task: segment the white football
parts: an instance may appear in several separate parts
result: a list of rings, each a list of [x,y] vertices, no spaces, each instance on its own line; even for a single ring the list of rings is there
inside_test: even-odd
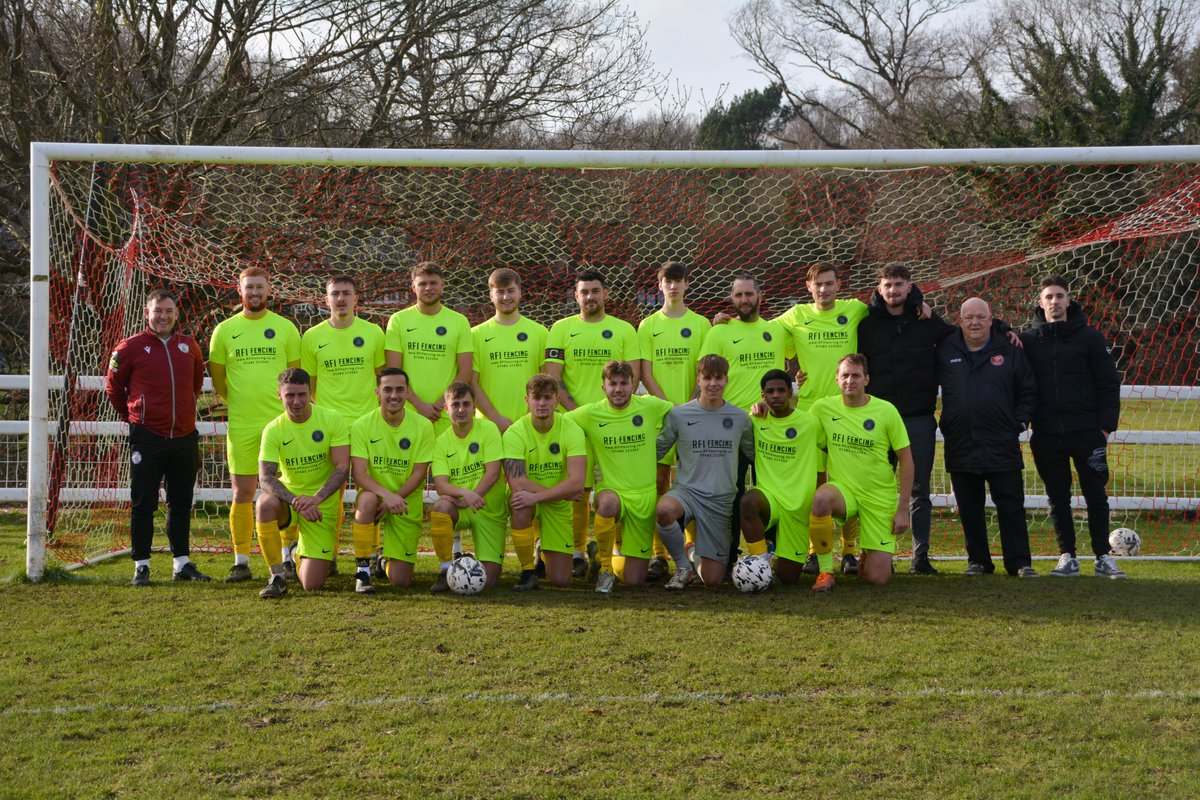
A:
[[[732,570],[732,580],[735,587],[744,593],[757,593],[762,592],[769,588],[773,579],[773,573],[769,564],[765,559],[753,556],[745,556],[737,561]]]
[[[447,571],[447,583],[453,592],[460,595],[473,595],[482,592],[486,584],[486,575],[484,567],[477,559],[467,556],[463,556],[452,562]]]
[[[1123,527],[1114,530],[1110,533],[1109,543],[1114,555],[1121,556],[1139,556],[1142,542],[1140,535],[1132,529]]]

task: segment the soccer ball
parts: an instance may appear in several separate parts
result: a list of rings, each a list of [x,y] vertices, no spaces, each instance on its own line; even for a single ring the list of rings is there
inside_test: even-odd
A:
[[[732,580],[736,588],[746,594],[763,592],[770,587],[773,577],[772,569],[766,560],[755,556],[746,556],[737,561],[732,570]]]
[[[447,571],[447,583],[453,592],[460,595],[473,595],[482,592],[486,583],[486,575],[484,567],[477,559],[467,556],[463,556],[452,562]]]
[[[1109,543],[1114,555],[1125,556],[1135,556],[1139,555],[1142,543],[1140,535],[1135,531],[1129,528],[1122,527],[1112,531],[1109,537]]]

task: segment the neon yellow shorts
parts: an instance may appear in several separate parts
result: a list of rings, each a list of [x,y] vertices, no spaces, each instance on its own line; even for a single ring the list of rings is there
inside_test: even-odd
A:
[[[259,457],[262,431],[261,427],[248,429],[231,429],[227,431],[226,440],[226,453],[229,470],[232,475],[252,475],[257,476],[259,471]]]
[[[289,508],[291,519],[298,521],[299,533],[297,552],[301,557],[326,560],[334,560],[338,542],[339,526],[342,519],[342,499],[340,491],[319,504],[323,519],[318,522],[311,522],[303,518],[293,509]]]
[[[476,558],[481,561],[496,563],[503,563],[508,518],[499,518],[486,512],[460,508],[458,512],[458,521],[455,526],[456,530],[470,529],[472,531]]]
[[[776,556],[800,563],[805,562],[808,554],[810,537],[809,524],[808,520],[811,508],[811,501],[802,509],[787,509],[778,496],[761,486],[757,486],[754,490],[760,492],[767,501],[770,508],[770,518],[766,528],[776,527]]]
[[[384,557],[415,564],[418,548],[418,543],[422,533],[422,522],[406,515],[387,514],[382,518],[380,526]]]
[[[622,555],[635,558],[652,558],[651,550],[655,528],[655,510],[657,502],[657,492],[653,489],[648,491],[638,492],[626,491],[618,494],[621,506],[619,521],[619,548]]]
[[[541,547],[544,551],[573,554],[574,550],[574,536],[572,524],[573,509],[571,500],[557,500],[538,503],[535,509],[535,517],[540,533]]]
[[[657,463],[661,465],[670,466],[675,466],[678,462],[676,445],[673,445],[669,451],[665,454],[663,458],[659,459]]]
[[[889,509],[884,504],[864,502],[855,496],[844,486],[832,481],[830,483],[837,488],[844,498],[846,506],[846,520],[856,516],[859,521],[859,542],[862,550],[876,550],[894,554],[896,550],[896,537],[892,530],[893,520],[898,508],[898,496]]]

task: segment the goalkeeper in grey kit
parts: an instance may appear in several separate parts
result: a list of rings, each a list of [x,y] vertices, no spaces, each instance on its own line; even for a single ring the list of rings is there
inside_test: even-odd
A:
[[[753,433],[748,413],[724,400],[724,391],[728,381],[729,364],[723,356],[708,354],[697,362],[698,398],[672,409],[667,416],[657,440],[658,455],[660,459],[675,445],[678,456],[678,467],[672,486],[657,503],[656,516],[658,534],[675,559],[676,573],[665,587],[669,590],[681,590],[691,581],[697,571],[704,585],[715,585],[723,581],[732,546],[730,532],[739,450],[748,461],[754,457]],[[683,527],[693,520],[696,524],[695,571],[686,556]]]

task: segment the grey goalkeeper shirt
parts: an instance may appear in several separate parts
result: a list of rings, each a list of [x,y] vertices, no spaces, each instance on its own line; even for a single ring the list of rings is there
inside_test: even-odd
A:
[[[669,410],[657,440],[657,454],[660,461],[673,445],[677,447],[678,467],[674,484],[684,486],[697,494],[719,498],[733,498],[736,492],[736,474],[739,450],[749,461],[754,459],[753,431],[748,413],[726,401],[722,407],[713,410],[705,409],[696,399]]]

